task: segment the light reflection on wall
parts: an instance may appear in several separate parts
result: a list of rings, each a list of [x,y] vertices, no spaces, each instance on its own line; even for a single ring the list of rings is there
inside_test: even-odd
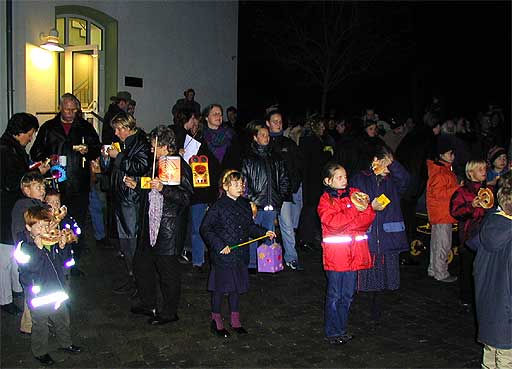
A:
[[[32,63],[33,66],[41,70],[48,70],[52,65],[53,61],[53,57],[52,53],[46,50],[42,49],[38,47],[32,47],[32,50],[30,52],[30,56]]]

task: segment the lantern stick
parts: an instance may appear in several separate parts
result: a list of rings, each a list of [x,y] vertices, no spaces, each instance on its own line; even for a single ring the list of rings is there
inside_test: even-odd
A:
[[[152,169],[152,179],[156,178],[155,177],[155,173],[156,157],[158,145],[158,136],[155,136],[155,140],[154,155]]]
[[[255,239],[244,242],[236,245],[230,246],[228,247],[232,250],[257,241],[270,237],[268,235],[264,235],[264,236],[259,237]]]

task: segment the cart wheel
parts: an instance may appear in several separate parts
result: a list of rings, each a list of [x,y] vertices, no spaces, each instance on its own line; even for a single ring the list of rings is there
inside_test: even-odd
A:
[[[419,226],[417,226],[416,231],[420,233],[430,235],[431,233],[431,228],[432,228],[430,223],[428,221],[426,224]]]
[[[453,260],[454,256],[454,252],[451,248],[448,254],[447,259],[448,264],[450,264]]]
[[[420,240],[413,240],[410,245],[410,254],[414,256],[417,256],[421,254],[424,249],[425,251],[425,247],[423,244]]]

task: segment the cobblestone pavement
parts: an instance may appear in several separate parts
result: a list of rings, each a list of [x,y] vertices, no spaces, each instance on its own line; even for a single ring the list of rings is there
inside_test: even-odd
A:
[[[130,299],[125,295],[115,295],[110,291],[122,281],[121,267],[112,250],[100,250],[91,245],[80,266],[87,276],[72,279],[71,316],[74,343],[83,347],[85,351],[77,356],[58,352],[55,338],[50,338],[51,354],[56,361],[55,367],[79,368],[190,367],[230,367],[315,368],[345,367],[443,368],[478,367],[482,348],[475,340],[475,322],[472,314],[464,314],[459,311],[457,301],[457,285],[439,283],[426,276],[427,253],[420,256],[421,266],[401,268],[401,290],[383,294],[383,313],[380,325],[370,321],[369,310],[370,296],[364,293],[356,295],[351,311],[349,326],[356,339],[345,345],[337,346],[328,345],[323,339],[323,307],[325,283],[320,251],[299,252],[305,271],[286,270],[275,275],[259,274],[250,278],[251,288],[241,299],[241,319],[250,334],[238,337],[234,334],[228,339],[215,338],[209,330],[210,303],[206,286],[207,274],[194,274],[190,265],[183,265],[183,291],[178,322],[156,327],[149,326],[144,317],[129,313]],[[38,367],[38,362],[30,355],[30,338],[18,333],[20,319],[2,313],[1,322],[1,367]],[[458,267],[456,258],[450,269]]]

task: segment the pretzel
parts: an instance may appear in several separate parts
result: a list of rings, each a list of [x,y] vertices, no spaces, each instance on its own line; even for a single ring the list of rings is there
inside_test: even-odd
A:
[[[365,211],[368,206],[370,200],[368,195],[366,193],[362,192],[356,192],[358,191],[354,192],[350,195],[350,200],[359,211]]]
[[[480,188],[477,195],[478,201],[481,207],[485,209],[493,208],[494,204],[494,196],[492,191],[488,188]]]

